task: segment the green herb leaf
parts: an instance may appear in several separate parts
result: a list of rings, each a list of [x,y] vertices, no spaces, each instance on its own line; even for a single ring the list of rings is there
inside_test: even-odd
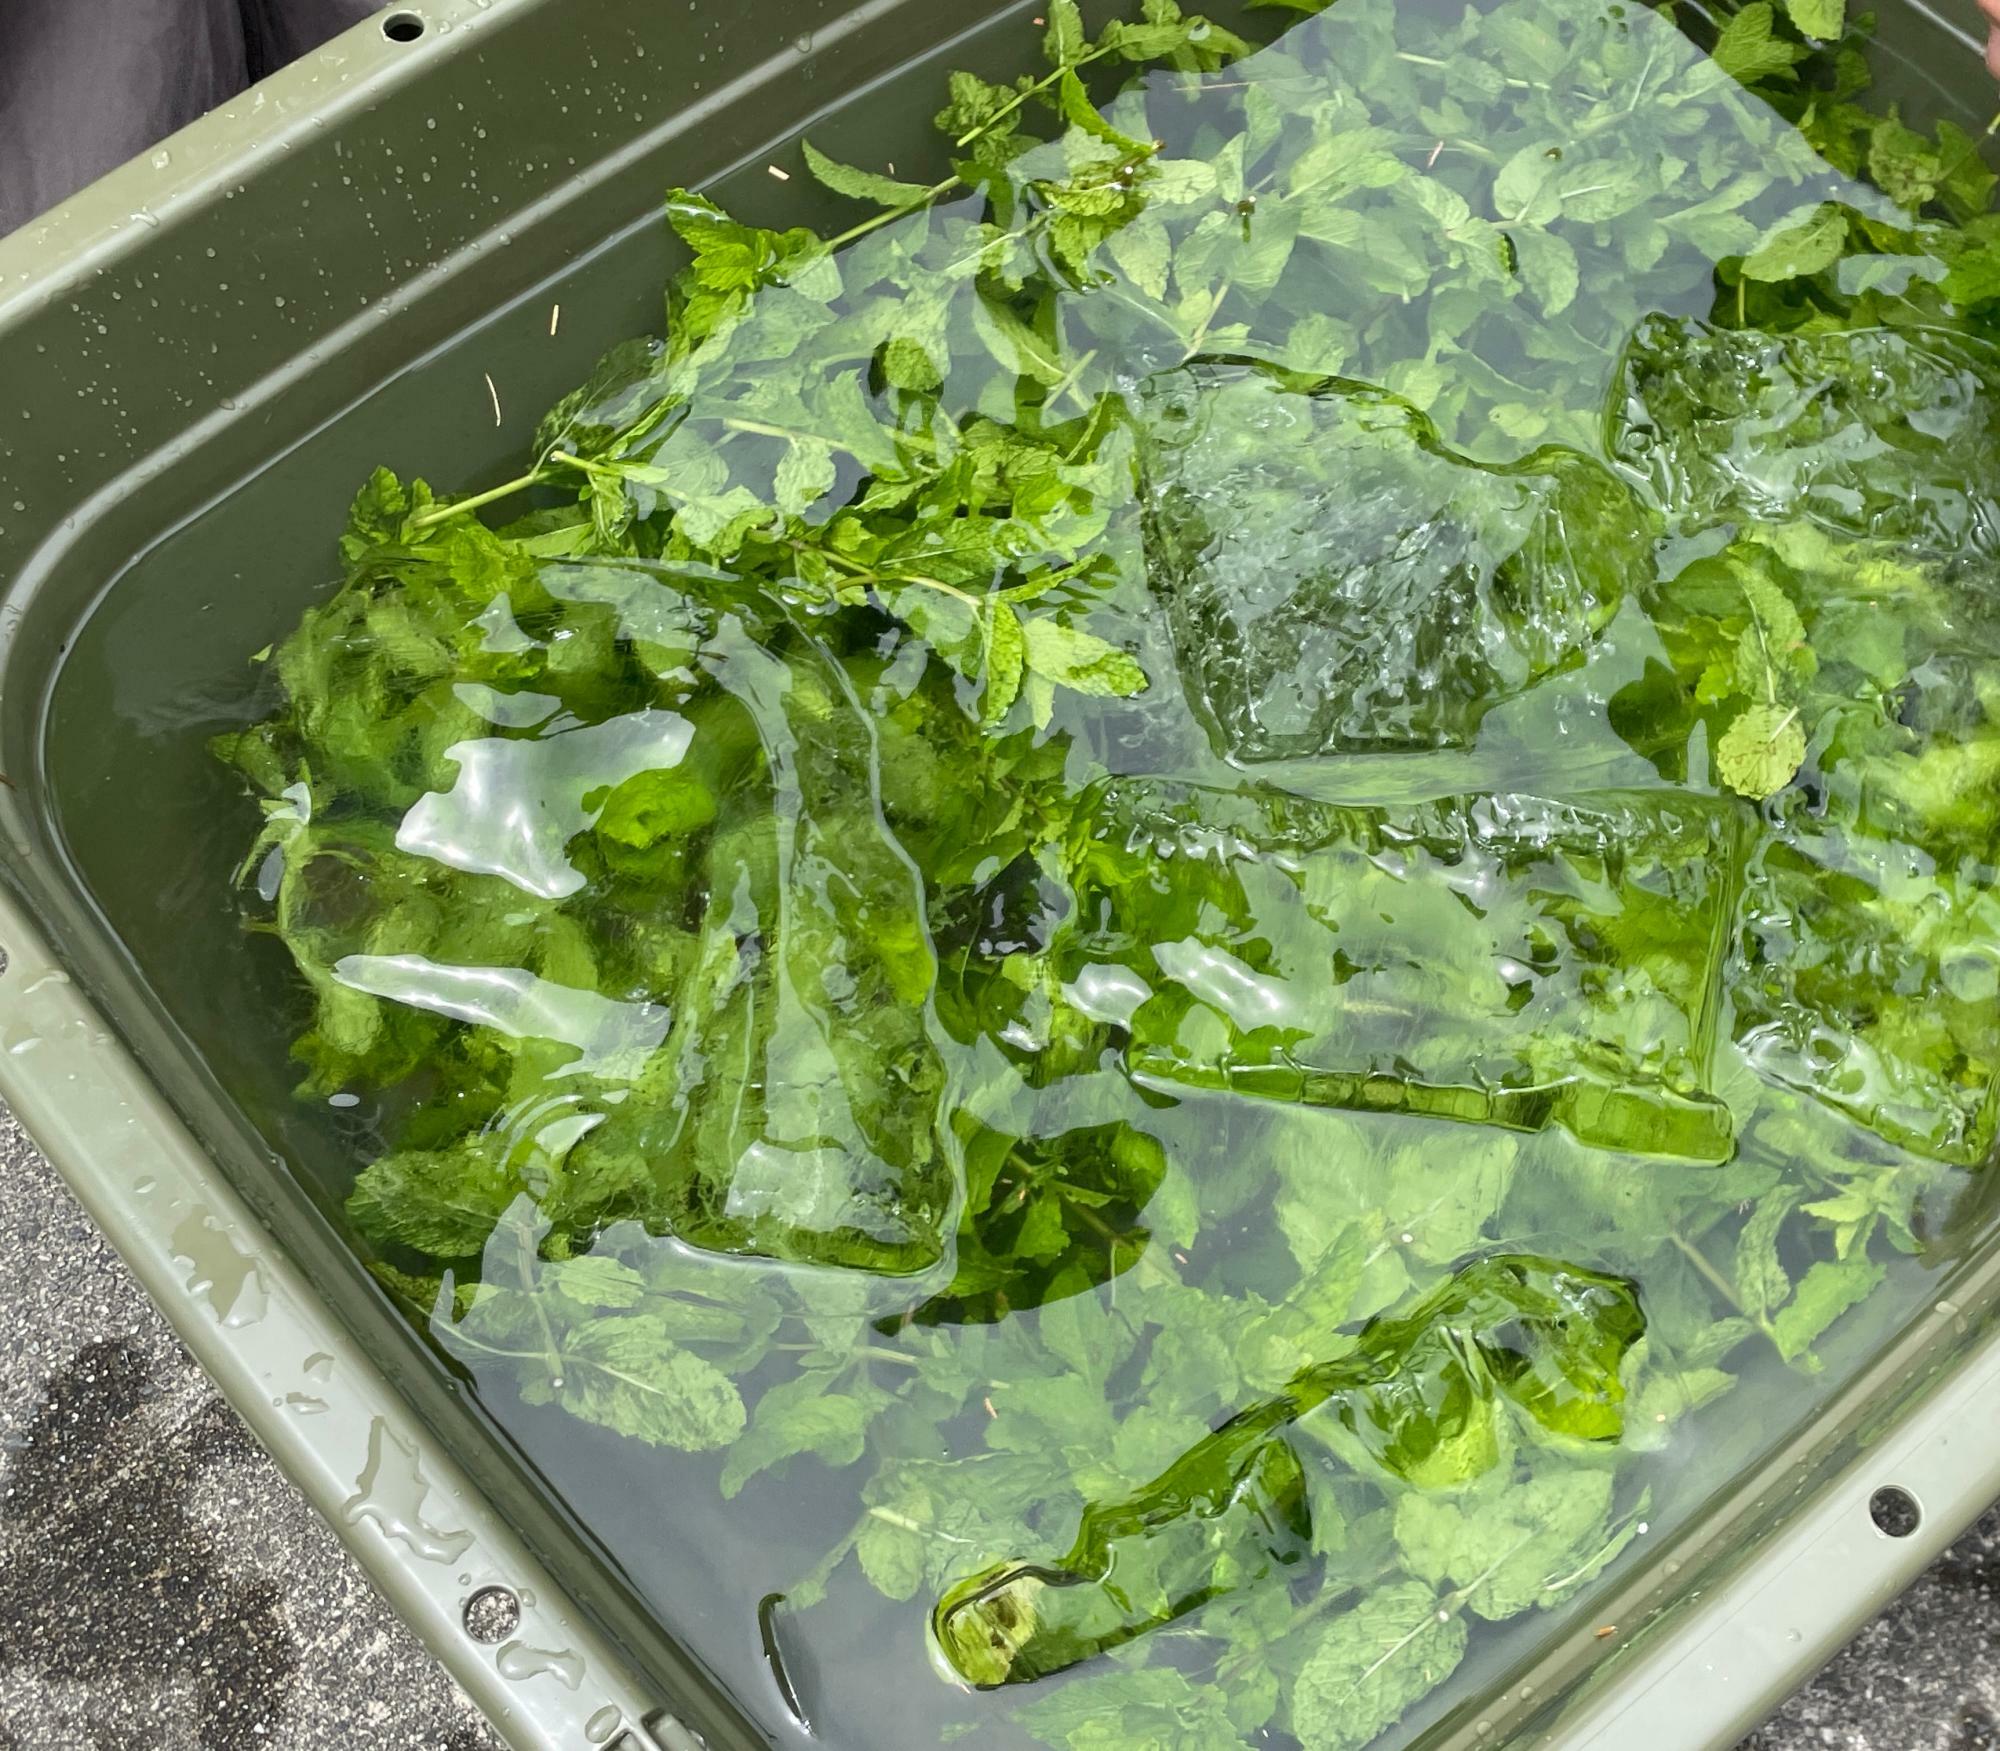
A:
[[[1553,1606],[1577,1583],[1578,1573],[1607,1538],[1612,1484],[1608,1472],[1553,1471],[1511,1486],[1498,1504],[1465,1505],[1415,1492],[1402,1498],[1395,1512],[1396,1539],[1410,1573],[1434,1586],[1458,1589],[1467,1608],[1487,1619],[1500,1620],[1536,1606]]]
[[[932,192],[929,188],[841,163],[828,157],[807,141],[801,141],[801,148],[808,167],[815,179],[835,193],[896,208],[920,202]]]
[[[1128,697],[1143,691],[1148,684],[1144,671],[1132,656],[1101,638],[1044,616],[1028,620],[1023,627],[1023,655],[1027,667],[1055,684],[1082,695],[1100,697]]]
[[[1774,35],[1774,14],[1767,0],[1752,0],[1731,16],[1718,38],[1713,53],[1717,65],[1733,78],[1747,85],[1770,79],[1790,80],[1795,77],[1794,68],[1804,57],[1803,49]],[[1809,0],[1814,4],[1824,4],[1826,0]]]
[[[1374,1588],[1318,1631],[1291,1691],[1292,1728],[1307,1751],[1358,1751],[1451,1673],[1465,1656],[1467,1626],[1430,1587],[1402,1580]]]
[[[1797,707],[1757,703],[1744,708],[1732,720],[1715,747],[1717,775],[1728,788],[1755,801],[1770,797],[1792,782],[1806,754],[1806,738]]]
[[[767,1389],[758,1401],[747,1432],[736,1442],[723,1469],[721,1485],[724,1496],[733,1498],[752,1478],[799,1455],[813,1455],[834,1468],[853,1464],[860,1456],[865,1432],[881,1402],[878,1396],[826,1372],[804,1371]]]
[[[1781,1354],[1788,1360],[1799,1359],[1840,1316],[1864,1300],[1883,1281],[1883,1267],[1862,1257],[1816,1261],[1801,1279],[1793,1300],[1778,1312],[1772,1322],[1773,1337]]]
[[[1023,624],[1011,604],[997,598],[990,598],[981,610],[985,632],[985,688],[981,705],[981,721],[989,727],[997,726],[1006,716],[1019,694],[1027,658],[1027,644]]]
[[[1736,1249],[1734,1279],[1742,1311],[1752,1319],[1763,1319],[1791,1294],[1791,1280],[1779,1257],[1776,1244],[1778,1232],[1798,1200],[1797,1191],[1787,1188],[1772,1192],[1762,1199],[1741,1232]]]
[[[1808,220],[1783,220],[1762,238],[1757,246],[1743,261],[1741,272],[1748,280],[1774,282],[1815,275],[1834,263],[1845,247],[1848,231],[1847,215],[1836,205],[1823,203]]]
[[[1845,23],[1845,0],[1785,0],[1787,14],[1801,33],[1808,37],[1830,40],[1840,37]]]
[[[1199,1683],[1172,1667],[1146,1667],[1077,1680],[1020,1708],[1017,1719],[1044,1744],[1070,1751],[1238,1751],[1243,1735],[1226,1710],[1220,1687]]]
[[[579,1419],[653,1445],[704,1452],[727,1446],[744,1432],[745,1414],[742,1399],[731,1379],[710,1361],[674,1345],[661,1318],[642,1314],[582,1321],[564,1332],[559,1376],[543,1386],[531,1382],[523,1396],[554,1401]]]

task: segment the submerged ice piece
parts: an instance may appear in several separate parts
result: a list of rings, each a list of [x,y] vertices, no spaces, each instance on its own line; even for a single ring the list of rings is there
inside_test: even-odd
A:
[[[575,1233],[630,1219],[704,1249],[883,1273],[918,1273],[943,1257],[955,1212],[949,1134],[937,1123],[944,1082],[929,1010],[935,971],[919,874],[880,820],[873,730],[840,665],[774,601],[710,577],[697,594],[660,567],[606,562],[545,567],[537,585],[571,610],[595,609],[604,644],[623,639],[655,680],[651,704],[581,727],[565,716],[456,746],[457,784],[422,795],[401,820],[397,865],[498,891],[480,916],[526,923],[434,945],[409,930],[438,909],[404,904],[321,980],[365,1012],[382,1005],[413,1041],[462,1063],[491,1120],[440,1149],[406,1146],[363,1174],[359,1214],[434,1198],[449,1211],[452,1256],[467,1256],[520,1192]],[[414,1034],[408,1016],[450,1025]]]
[[[1147,571],[1153,591],[1164,603],[1187,696],[1225,757],[1244,762],[1466,745],[1487,710],[1576,659],[1645,575],[1649,548],[1643,516],[1625,487],[1589,457],[1546,448],[1507,468],[1481,466],[1442,447],[1421,415],[1384,393],[1350,384],[1302,390],[1265,371],[1202,365],[1159,378],[1139,401]]]
[[[1372,1320],[1348,1354],[1300,1372],[1282,1392],[1226,1421],[1151,1482],[1119,1500],[1086,1506],[1073,1547],[1058,1563],[1002,1562],[948,1590],[933,1614],[933,1634],[953,1671],[986,1689],[1047,1676],[1138,1636],[1304,1556],[1312,1536],[1303,1473],[1288,1436],[1291,1426],[1310,1413],[1334,1417],[1384,1471],[1419,1488],[1463,1484],[1495,1464],[1501,1451],[1496,1422],[1504,1400],[1545,1430],[1575,1441],[1616,1441],[1623,1430],[1621,1364],[1646,1327],[1633,1285],[1622,1279],[1531,1255],[1493,1255],[1464,1266],[1403,1315]]]
[[[1735,843],[1728,806],[1693,797],[1604,791],[1568,801],[1492,794],[1389,809],[1323,805],[1272,792],[1231,793],[1143,780],[1108,784],[1070,847],[1074,919],[1051,947],[1071,1004],[1125,1031],[1128,1072],[1160,1092],[1209,1088],[1309,1105],[1408,1113],[1530,1131],[1558,1124],[1589,1145],[1710,1163],[1728,1159],[1734,1143],[1730,1112],[1708,1087]]]
[[[1614,457],[1646,481],[1671,521],[1700,525],[1739,515],[1772,523],[1801,516],[1844,535],[1890,541],[1950,558],[1968,550],[2000,555],[2000,349],[1968,335],[1921,327],[1769,333],[1716,328],[1694,319],[1654,316],[1641,323],[1628,343],[1611,397],[1610,442]]]
[[[937,1120],[944,1079],[929,1023],[935,970],[917,871],[881,824],[875,798],[874,737],[838,666],[800,627],[759,626],[720,611],[706,630],[697,662],[715,684],[696,732],[716,745],[718,814],[702,845],[700,916],[671,994],[673,1023],[625,1098],[577,1146],[578,1173],[635,1180],[650,1187],[648,1214],[695,1246],[887,1273],[913,1273],[936,1263],[945,1249],[955,1181]]]

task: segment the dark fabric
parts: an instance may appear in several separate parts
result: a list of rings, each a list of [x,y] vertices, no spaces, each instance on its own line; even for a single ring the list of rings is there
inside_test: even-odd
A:
[[[367,15],[381,0],[0,0],[0,235],[16,227],[333,34]]]
[[[258,80],[304,54],[385,4],[387,0],[241,0],[249,77]]]

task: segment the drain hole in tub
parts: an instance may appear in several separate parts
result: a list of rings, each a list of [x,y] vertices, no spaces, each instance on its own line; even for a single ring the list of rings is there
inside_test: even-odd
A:
[[[473,1639],[484,1644],[496,1644],[510,1637],[521,1624],[522,1609],[520,1599],[510,1588],[490,1585],[477,1591],[466,1601],[463,1611],[464,1628]]]
[[[1889,1485],[1877,1489],[1869,1500],[1869,1516],[1879,1532],[1893,1538],[1904,1538],[1913,1533],[1921,1523],[1922,1513],[1920,1505],[1912,1494],[1899,1486]]]
[[[413,14],[405,12],[395,12],[384,19],[381,27],[384,35],[390,40],[401,43],[415,42],[425,34],[426,27],[423,19]]]

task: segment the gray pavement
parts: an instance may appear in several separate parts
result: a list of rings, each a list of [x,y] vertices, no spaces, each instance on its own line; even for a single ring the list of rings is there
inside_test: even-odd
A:
[[[388,1611],[326,1528],[304,1505],[212,1390],[23,1132],[0,1110],[0,1555],[0,1751],[498,1751],[470,1705]],[[2000,1509],[1953,1548],[1742,1751],[2000,1751]]]

